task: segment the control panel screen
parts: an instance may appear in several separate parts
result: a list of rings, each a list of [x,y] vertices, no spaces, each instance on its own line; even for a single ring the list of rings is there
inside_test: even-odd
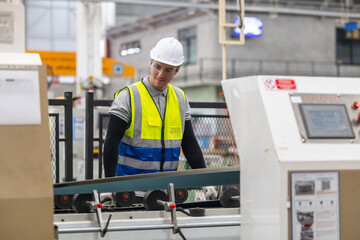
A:
[[[350,139],[355,137],[350,120],[347,113],[346,108],[344,104],[299,104],[301,114],[308,138],[348,138]]]

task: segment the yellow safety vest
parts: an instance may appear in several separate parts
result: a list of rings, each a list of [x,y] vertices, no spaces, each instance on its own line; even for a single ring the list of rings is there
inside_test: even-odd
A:
[[[186,100],[184,92],[178,88],[168,84],[168,90],[164,118],[161,118],[160,113],[151,96],[142,81],[140,81],[128,87],[130,97],[131,115],[131,122],[122,139],[119,145],[119,155],[116,176],[128,175],[166,171],[173,171],[177,170],[178,161],[185,123],[186,104]]]

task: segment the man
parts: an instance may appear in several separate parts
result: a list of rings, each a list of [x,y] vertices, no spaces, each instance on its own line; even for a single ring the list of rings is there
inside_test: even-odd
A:
[[[150,52],[151,75],[132,85],[124,88],[116,93],[116,97],[109,111],[110,117],[107,135],[104,147],[104,165],[106,177],[151,173],[167,171],[176,171],[181,147],[189,164],[193,169],[206,167],[202,152],[194,135],[191,123],[190,107],[184,92],[180,89],[169,84],[175,75],[179,72],[181,64],[184,62],[183,47],[177,39],[168,37],[160,40]],[[204,187],[206,197],[215,197],[216,193],[213,187]]]

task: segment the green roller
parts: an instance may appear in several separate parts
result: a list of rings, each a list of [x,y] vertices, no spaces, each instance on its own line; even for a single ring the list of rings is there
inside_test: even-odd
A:
[[[115,177],[92,180],[79,181],[64,183],[54,184],[54,195],[67,194],[81,194],[92,193],[93,189],[96,189],[99,193],[104,192],[119,192],[132,191],[147,190],[166,189],[169,183],[173,183],[175,188],[196,188],[204,186],[227,185],[240,183],[240,171],[239,167],[226,167],[224,168],[198,169],[182,171],[156,173],[137,175]]]

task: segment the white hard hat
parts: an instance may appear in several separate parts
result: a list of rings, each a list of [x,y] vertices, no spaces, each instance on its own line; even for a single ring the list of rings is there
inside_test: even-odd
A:
[[[184,62],[185,58],[183,52],[183,47],[181,43],[176,39],[172,37],[167,37],[162,39],[156,44],[156,45],[150,52],[150,56],[153,60],[173,66],[179,66]]]

